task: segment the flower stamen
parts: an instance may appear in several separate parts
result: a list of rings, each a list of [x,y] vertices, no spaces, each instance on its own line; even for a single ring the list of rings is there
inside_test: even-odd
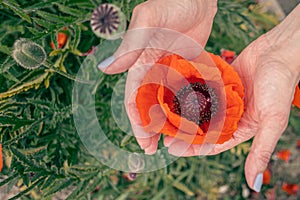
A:
[[[211,118],[215,115],[218,109],[218,100],[214,90],[206,85],[198,82],[194,82],[196,83],[191,83],[181,88],[177,93],[174,98],[172,111],[177,114],[189,120],[194,122],[199,125],[201,125],[205,122],[209,122]]]

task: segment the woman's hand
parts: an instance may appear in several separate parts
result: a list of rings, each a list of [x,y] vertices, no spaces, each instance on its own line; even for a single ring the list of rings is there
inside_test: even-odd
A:
[[[239,124],[238,129],[234,134],[232,139],[222,144],[215,145],[209,155],[217,154],[233,147],[255,136],[251,149],[245,164],[245,174],[249,186],[256,191],[260,191],[262,183],[262,174],[266,167],[278,141],[287,126],[290,110],[292,100],[294,96],[295,88],[300,78],[300,4],[282,23],[266,34],[262,36],[248,46],[238,57],[232,64],[242,79],[245,89],[245,111]],[[186,146],[183,142],[166,137],[165,140],[165,145],[169,146],[169,152],[182,153],[175,150]],[[201,145],[191,145],[184,155],[187,156],[200,155]]]
[[[164,46],[168,51],[170,42],[174,42],[176,36],[165,35],[154,32],[148,32],[147,28],[152,27],[174,30],[187,36],[193,39],[203,47],[204,47],[210,34],[214,17],[217,11],[217,0],[163,0],[165,1],[157,0],[149,0],[139,5],[134,9],[128,30],[119,48],[115,54],[101,65],[100,69],[109,74],[114,74],[126,71],[138,61],[146,48],[150,48],[154,47],[159,43],[160,47]],[[134,32],[135,29],[145,29],[145,31],[140,31]]]
[[[141,125],[140,119],[136,109],[135,98],[136,94],[136,90],[140,85],[145,73],[147,72],[147,67],[137,67],[148,63],[152,65],[166,52],[176,52],[187,58],[192,58],[198,55],[206,44],[212,28],[213,20],[217,10],[217,0],[150,0],[139,5],[134,9],[131,21],[128,29],[119,48],[115,54],[104,61],[98,67],[107,74],[114,74],[123,72],[129,69],[126,86],[125,97],[125,104],[128,115],[130,119],[133,131],[138,142],[142,149],[144,149],[146,154],[152,154],[156,152],[159,137],[161,133],[145,133]]]

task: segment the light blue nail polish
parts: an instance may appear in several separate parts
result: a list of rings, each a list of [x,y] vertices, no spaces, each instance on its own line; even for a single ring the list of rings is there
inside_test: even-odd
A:
[[[98,65],[98,69],[102,70],[103,71],[111,64],[114,62],[115,58],[114,56],[111,56],[109,57],[104,60],[99,64]]]
[[[260,192],[263,180],[263,174],[261,173],[257,175],[255,180],[254,183],[253,187],[254,191],[259,192]]]

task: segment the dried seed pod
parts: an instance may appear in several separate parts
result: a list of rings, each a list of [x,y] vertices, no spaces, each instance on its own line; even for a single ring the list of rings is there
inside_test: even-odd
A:
[[[91,18],[91,26],[93,31],[97,36],[105,39],[112,40],[117,39],[121,37],[125,31],[126,27],[126,18],[123,12],[116,6],[112,4],[108,4],[106,3],[104,4],[100,4],[94,11]]]
[[[21,66],[27,69],[36,69],[40,67],[45,61],[47,57],[46,53],[43,47],[27,39],[19,39],[21,40],[17,40],[14,44],[14,49],[12,55],[16,62]]]
[[[218,101],[217,96],[212,88],[210,88],[205,84],[196,82],[187,85],[181,88],[177,93],[174,100],[173,112],[189,120],[194,122],[199,125],[201,125],[205,122],[209,122],[212,116],[216,115],[218,108]]]

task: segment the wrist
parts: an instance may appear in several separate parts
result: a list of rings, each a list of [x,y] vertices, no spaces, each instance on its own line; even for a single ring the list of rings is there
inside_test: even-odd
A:
[[[213,11],[215,11],[216,13],[217,9],[218,0],[197,0],[198,2],[200,1],[201,5],[203,8],[207,8],[208,10],[208,12]]]
[[[300,50],[300,45],[298,45],[298,41],[300,41],[300,3],[280,24],[267,33],[266,33],[264,37],[268,43],[266,46],[267,48],[267,52],[272,53],[278,54],[278,55],[290,70],[300,79],[300,56],[299,58]]]
[[[198,10],[204,9],[203,12],[203,16],[201,16],[205,18],[209,17],[214,18],[217,12],[218,6],[217,8],[218,0],[195,0],[200,9]]]

